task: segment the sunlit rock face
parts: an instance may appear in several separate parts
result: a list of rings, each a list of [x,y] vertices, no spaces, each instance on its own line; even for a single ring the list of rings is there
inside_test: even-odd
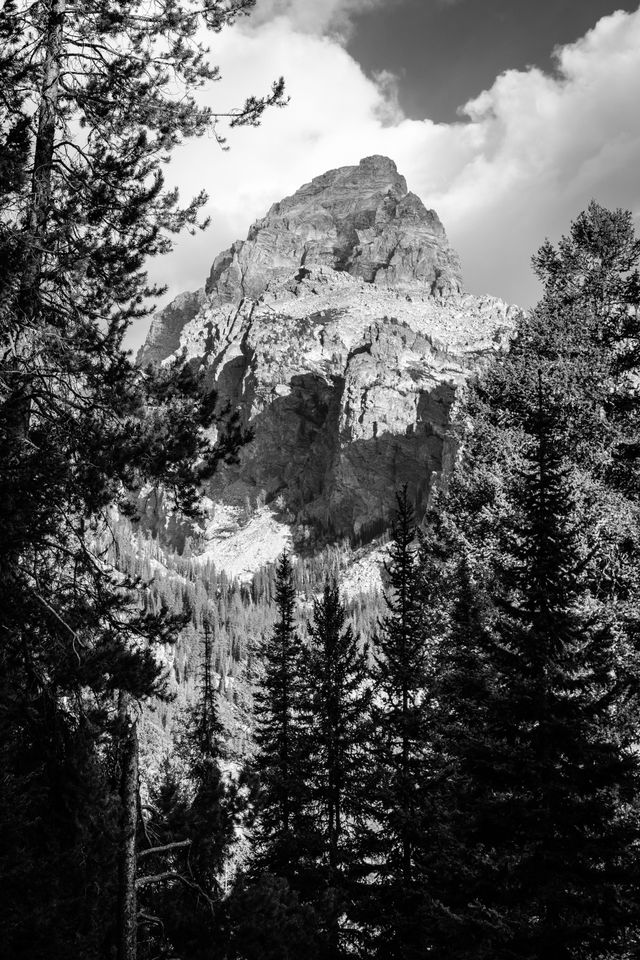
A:
[[[327,172],[279,203],[251,228],[246,241],[236,243],[215,260],[204,294],[191,316],[186,315],[177,345],[174,304],[154,320],[145,354],[157,362],[160,344],[165,343],[205,368],[223,403],[229,402],[255,430],[255,439],[243,450],[239,466],[222,471],[210,493],[215,499],[237,502],[259,498],[284,506],[289,515],[336,535],[359,531],[391,514],[395,490],[406,481],[415,502],[424,504],[435,477],[449,469],[453,454],[448,435],[451,407],[457,389],[472,368],[507,341],[519,310],[491,297],[478,298],[461,293],[460,267],[437,215],[411,193],[390,159],[372,156],[356,166]],[[168,310],[167,335],[161,332]]]
[[[197,291],[184,293],[175,298],[168,306],[154,316],[144,345],[140,351],[139,358],[143,363],[159,363],[179,348],[182,331],[188,322],[196,316],[205,299],[205,291],[203,287]]]
[[[243,297],[258,298],[272,279],[302,267],[326,266],[377,285],[395,289],[420,288],[432,294],[457,292],[461,290],[460,268],[457,256],[449,247],[443,227],[436,213],[427,209],[416,195],[408,192],[406,182],[389,158],[374,156],[361,161],[358,166],[339,168],[316,178],[293,195],[273,205],[265,217],[252,226],[246,241],[238,241],[216,258],[206,285],[207,293],[224,302],[237,302]]]

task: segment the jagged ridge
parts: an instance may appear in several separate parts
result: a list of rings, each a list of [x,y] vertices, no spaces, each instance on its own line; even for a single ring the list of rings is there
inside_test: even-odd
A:
[[[266,216],[251,227],[246,241],[238,241],[216,258],[206,285],[207,294],[217,296],[221,302],[237,302],[244,296],[256,299],[261,295],[272,278],[300,267],[326,266],[376,284],[397,288],[421,286],[433,294],[459,292],[461,288],[460,267],[457,256],[449,247],[444,229],[436,213],[427,209],[416,195],[408,192],[406,182],[391,159],[376,156],[363,159],[358,166],[339,168],[314,179],[291,196],[273,205]]]

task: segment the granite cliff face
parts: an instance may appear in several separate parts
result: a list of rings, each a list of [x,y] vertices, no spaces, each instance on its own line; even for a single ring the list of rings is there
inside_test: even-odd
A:
[[[449,248],[444,229],[436,213],[427,209],[416,195],[408,192],[405,179],[399,174],[393,161],[382,156],[363,159],[357,167],[346,167],[326,173],[301,188],[292,196],[274,204],[265,217],[251,227],[246,241],[238,241],[216,258],[206,285],[206,292],[221,303],[238,302],[243,297],[258,298],[271,280],[302,267],[326,266],[377,285],[396,289],[419,288],[435,295],[461,291],[460,267],[456,254]]]
[[[182,332],[187,323],[195,316],[205,300],[205,290],[202,288],[197,291],[184,293],[175,298],[167,307],[153,317],[144,346],[140,352],[140,358],[146,363],[159,363],[179,349]]]
[[[509,338],[518,310],[492,297],[478,298],[461,293],[460,265],[435,212],[427,210],[387,158],[371,156],[356,166],[330,171],[271,208],[267,216],[251,227],[247,240],[237,242],[215,259],[204,293],[185,295],[155,318],[142,358],[157,361],[177,349],[206,370],[223,403],[229,401],[255,429],[255,440],[243,451],[240,465],[220,475],[211,490],[212,500],[230,505],[256,501],[274,505],[281,515],[338,535],[362,530],[389,516],[397,487],[406,481],[416,502],[424,504],[435,476],[446,470],[454,453],[447,438],[451,407],[457,388],[475,365]]]

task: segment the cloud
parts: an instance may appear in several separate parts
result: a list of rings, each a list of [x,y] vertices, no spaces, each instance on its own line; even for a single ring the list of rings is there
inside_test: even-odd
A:
[[[330,37],[300,30],[289,18],[277,17],[249,33],[235,29],[219,34],[214,54],[224,78],[208,95],[213,108],[223,110],[242,101],[247,94],[267,88],[271,79],[284,72],[292,100],[287,109],[269,112],[260,128],[230,131],[230,152],[222,152],[212,138],[184,145],[167,175],[188,197],[202,186],[210,193],[211,231],[178,243],[175,252],[153,268],[154,274],[170,283],[172,294],[202,285],[214,256],[234,239],[244,237],[251,222],[264,214],[270,205],[324,171],[378,152],[392,157],[414,191],[439,212],[453,245],[461,255],[466,288],[477,293],[491,293],[528,307],[539,295],[529,259],[547,235],[556,240],[593,196],[608,207],[622,206],[640,214],[640,112],[637,108],[637,92],[640,88],[640,10],[634,13],[618,12],[602,19],[584,37],[556,51],[553,74],[534,68],[504,73],[463,107],[458,123],[446,124],[407,119],[399,109],[394,78],[387,73],[368,78],[342,45]],[[145,331],[137,330],[133,339],[139,341]]]
[[[248,23],[250,28],[255,30],[277,18],[285,18],[295,31],[320,35],[329,34],[344,41],[351,31],[353,18],[378,6],[382,6],[385,0],[258,0],[256,7]]]
[[[528,260],[547,234],[557,238],[593,196],[607,206],[623,206],[640,216],[640,116],[637,109],[637,91],[640,87],[640,10],[630,15],[620,11],[601,19],[585,37],[556,51],[553,77],[536,69],[507,72],[497,78],[492,87],[465,105],[464,114],[469,121],[457,129],[465,161],[434,198],[464,256],[468,286],[477,289],[488,288],[528,304],[537,292],[529,275]]]
[[[340,41],[344,41],[352,31],[354,18],[378,7],[390,7],[400,0],[257,0],[257,4],[248,22],[250,30],[255,30],[277,18],[286,18],[294,29],[301,32],[319,35],[329,35]],[[420,0],[424,3],[429,2],[438,6],[454,6],[464,0]]]

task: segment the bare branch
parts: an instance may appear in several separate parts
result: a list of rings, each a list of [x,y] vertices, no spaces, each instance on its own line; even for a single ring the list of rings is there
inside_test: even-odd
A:
[[[158,846],[143,850],[138,853],[138,859],[150,855],[163,853],[182,848],[185,848],[191,845],[192,842],[189,838],[181,841],[177,841],[160,846]]]

